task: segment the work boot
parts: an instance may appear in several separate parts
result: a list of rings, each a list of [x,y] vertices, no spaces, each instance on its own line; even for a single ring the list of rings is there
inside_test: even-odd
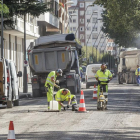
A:
[[[72,111],[78,111],[77,107],[73,106],[72,107]]]

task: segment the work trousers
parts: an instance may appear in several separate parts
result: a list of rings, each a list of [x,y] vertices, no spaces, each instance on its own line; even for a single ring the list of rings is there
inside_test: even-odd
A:
[[[47,93],[47,97],[48,107],[48,111],[50,108],[50,101],[54,100],[53,99],[53,87],[51,86],[47,87],[45,87],[45,89]]]
[[[76,96],[75,95],[71,95],[72,108],[77,108],[77,103]],[[69,98],[68,97],[63,101],[60,102],[63,103],[64,101],[68,101]],[[59,103],[59,110],[61,110],[61,105]]]
[[[107,84],[103,85],[100,86],[98,83],[98,89],[97,96],[99,99],[99,95],[102,91],[100,90],[103,90],[104,95],[106,99],[106,101],[108,101],[108,85]],[[106,93],[107,95],[105,95]]]

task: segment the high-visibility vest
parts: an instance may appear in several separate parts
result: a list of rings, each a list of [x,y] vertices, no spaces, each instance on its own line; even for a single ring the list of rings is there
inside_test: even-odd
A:
[[[65,95],[62,94],[62,91],[65,89],[61,89],[56,93],[55,97],[56,101],[64,101],[68,98],[71,98],[71,93],[68,89],[68,93]]]
[[[48,83],[50,86],[54,86],[54,84],[51,80],[51,79],[53,76],[55,81],[57,76],[55,71],[53,71],[49,73],[45,83],[45,86],[46,88]]]
[[[108,81],[110,77],[111,79],[112,75],[112,74],[107,68],[104,72],[100,70],[97,71],[95,77],[96,79],[97,77],[99,81]],[[103,83],[102,82],[102,84],[103,84]]]
[[[135,74],[136,75],[140,75],[140,67],[136,69]]]

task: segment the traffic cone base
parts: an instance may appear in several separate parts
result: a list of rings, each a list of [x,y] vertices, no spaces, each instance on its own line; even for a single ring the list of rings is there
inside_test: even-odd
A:
[[[15,135],[13,122],[14,121],[10,121],[9,127],[9,131],[7,140],[15,140]]]
[[[82,90],[81,91],[80,101],[79,110],[76,112],[81,113],[86,113],[87,112],[86,109],[85,105],[84,94]]]

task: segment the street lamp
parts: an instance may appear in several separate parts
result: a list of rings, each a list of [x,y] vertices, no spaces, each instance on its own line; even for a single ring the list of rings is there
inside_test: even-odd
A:
[[[1,16],[1,58],[3,58],[3,53],[4,55],[3,49],[4,51],[3,46],[3,0],[1,0],[2,7]]]
[[[71,14],[69,17],[69,21],[72,20],[72,16],[79,16],[76,14]],[[69,25],[69,30],[70,28],[70,23]],[[67,25],[67,27],[68,27],[68,26]]]
[[[86,60],[87,58],[87,45],[92,33],[93,33],[94,30],[92,30],[90,35],[86,44]],[[94,25],[95,28],[96,23],[97,25],[98,20],[103,20],[101,19],[97,19]]]
[[[64,6],[64,34],[65,32],[65,19],[66,21],[65,14],[65,5],[68,4],[74,4],[74,2],[73,1],[69,1],[65,3]]]

